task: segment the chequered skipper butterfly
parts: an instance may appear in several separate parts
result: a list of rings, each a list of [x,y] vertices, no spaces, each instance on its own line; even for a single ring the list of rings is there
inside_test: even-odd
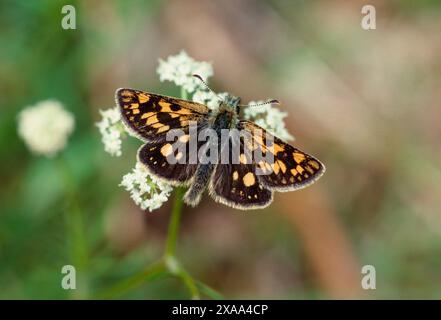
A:
[[[239,119],[239,98],[229,96],[221,102],[218,110],[211,110],[203,104],[194,102],[131,89],[121,88],[116,91],[116,101],[120,108],[123,121],[131,132],[145,142],[138,151],[138,159],[151,174],[174,185],[190,186],[183,199],[186,203],[193,206],[198,204],[206,188],[216,201],[238,209],[246,209],[263,208],[272,202],[274,191],[291,191],[306,187],[316,181],[325,171],[324,165],[317,159],[271,135],[253,122]],[[222,129],[235,129],[249,133],[253,143],[246,143],[243,139],[239,140],[240,150],[238,161],[206,163],[188,161],[191,153],[188,148],[194,137],[189,134],[190,123],[196,123],[199,130],[210,129],[219,134]],[[271,153],[274,159],[271,163],[264,160],[254,161],[243,155],[248,151],[253,151],[257,149],[263,154]],[[167,138],[167,133],[175,129],[180,129],[185,133],[172,143]],[[203,150],[210,142],[196,140],[197,151]],[[226,153],[224,149],[235,143],[230,140],[227,144],[217,146],[220,154]],[[176,159],[183,158],[184,162],[172,163],[166,159],[171,153]],[[186,155],[180,152],[172,146],[178,144],[186,150]],[[262,175],[256,173],[259,169],[267,173]],[[255,133],[263,131],[263,136]],[[272,145],[266,142],[273,140]]]

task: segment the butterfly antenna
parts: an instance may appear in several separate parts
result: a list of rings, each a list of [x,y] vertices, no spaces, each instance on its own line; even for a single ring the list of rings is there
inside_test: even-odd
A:
[[[238,106],[241,107],[253,107],[260,106],[268,104],[275,104],[280,105],[280,101],[276,100],[277,99],[274,99],[264,102],[256,104],[240,105]]]
[[[224,101],[219,95],[210,88],[201,76],[197,74],[193,74],[192,76],[200,80],[205,87],[217,97],[220,101]]]

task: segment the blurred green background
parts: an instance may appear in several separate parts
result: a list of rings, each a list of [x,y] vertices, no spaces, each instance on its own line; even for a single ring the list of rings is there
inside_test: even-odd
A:
[[[213,62],[214,74],[209,83],[217,91],[229,91],[247,101],[272,97],[282,101],[281,108],[289,113],[287,127],[296,138],[295,145],[315,155],[327,165],[327,172],[321,180],[310,188],[293,193],[277,194],[274,203],[265,210],[242,212],[217,204],[208,195],[196,209],[184,208],[177,255],[191,274],[229,298],[295,299],[300,298],[441,298],[441,121],[441,14],[440,1],[221,1],[49,1],[1,0],[0,5],[0,264],[0,298],[39,299],[90,298],[143,269],[162,254],[172,201],[153,213],[142,212],[119,185],[122,176],[134,166],[136,149],[141,144],[133,138],[124,143],[122,157],[112,158],[104,152],[95,123],[100,119],[98,110],[113,106],[115,88],[126,87],[179,96],[179,88],[159,81],[156,71],[158,60],[185,49],[192,58]],[[76,126],[67,148],[54,159],[32,156],[17,134],[17,114],[25,107],[50,98],[58,99],[75,115]],[[142,299],[189,298],[187,290],[177,279],[167,278],[147,282],[119,297]],[[80,280],[74,293],[61,288],[61,267],[69,264],[76,265]],[[360,27],[361,8],[365,4],[375,5],[378,29],[366,31]],[[77,30],[63,30],[61,9],[67,3],[76,7]],[[362,290],[362,265],[373,265],[376,269],[376,290]],[[66,219],[73,204],[77,216],[83,219]]]

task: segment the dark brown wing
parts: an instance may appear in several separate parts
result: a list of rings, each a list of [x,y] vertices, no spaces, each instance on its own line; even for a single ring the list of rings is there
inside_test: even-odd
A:
[[[199,142],[195,136],[190,139],[190,134],[187,132],[180,132],[184,133],[176,137],[171,141],[164,139],[148,142],[138,149],[138,161],[144,164],[149,172],[158,178],[166,180],[169,183],[176,185],[188,185],[192,180],[196,172],[198,165],[198,158],[193,156],[198,154],[199,150],[206,141]],[[199,130],[203,130],[200,126]]]
[[[190,146],[189,123],[195,122],[198,131],[206,126],[209,109],[202,104],[126,88],[116,90],[116,101],[120,108],[122,119],[127,128],[135,135],[146,143],[138,151],[138,159],[153,176],[176,185],[189,184],[195,173],[198,165],[189,161]],[[173,133],[173,129],[181,134],[172,141],[168,141],[166,133]],[[196,145],[196,152],[203,143],[196,142],[197,137],[192,137]]]
[[[202,122],[206,119],[209,109],[205,106],[195,102],[154,94],[132,89],[123,88],[116,90],[116,102],[120,108],[122,119],[128,129],[141,139],[145,141],[149,141],[156,140],[160,137],[165,135],[170,129],[184,129],[188,127],[190,121],[194,121],[198,123]]]
[[[271,203],[273,198],[273,192],[263,185],[258,179],[256,172],[256,164],[251,163],[251,161],[247,162],[243,157],[237,161],[233,161],[233,152],[228,153],[229,158],[227,162],[217,164],[209,185],[209,192],[214,199],[219,202],[238,209],[256,209],[265,207]],[[240,144],[239,150],[242,156],[246,147],[243,138],[237,140],[230,138],[228,147],[230,151],[234,150],[236,142]]]
[[[258,179],[263,185],[271,190],[280,191],[291,191],[303,188],[313,183],[325,173],[325,167],[319,160],[271,135],[267,131],[250,121],[240,121],[238,125],[238,130],[244,130],[250,133],[252,144],[248,143],[247,147],[253,150],[257,149],[264,155],[269,152],[274,161],[269,161],[254,159],[255,164],[260,168],[262,174],[258,174]]]

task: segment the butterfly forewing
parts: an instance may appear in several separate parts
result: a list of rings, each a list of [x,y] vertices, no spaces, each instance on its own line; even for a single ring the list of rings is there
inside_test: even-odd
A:
[[[127,128],[142,140],[147,142],[138,151],[138,160],[146,166],[150,173],[173,184],[188,184],[195,174],[198,165],[196,162],[190,163],[189,159],[190,151],[189,145],[190,141],[189,124],[194,123],[199,131],[206,126],[208,108],[203,105],[193,102],[131,89],[117,89],[116,100],[120,108],[122,118]],[[174,141],[168,141],[166,133],[172,133],[173,129],[182,135],[176,135]],[[203,143],[196,142],[197,151]],[[170,161],[170,157],[174,157],[174,161]]]
[[[253,142],[252,146],[246,145],[250,148],[257,148],[264,154],[269,152],[272,153],[273,161],[269,162],[262,160],[256,160],[256,164],[261,170],[262,174],[258,176],[259,181],[269,189],[277,191],[293,191],[307,186],[315,181],[324,173],[325,169],[324,165],[318,160],[312,156],[307,154],[275,137],[259,126],[249,121],[240,121],[237,128],[250,132]]]
[[[123,121],[128,128],[142,140],[147,141],[155,140],[159,137],[164,136],[169,130],[188,127],[190,121],[200,122],[205,119],[208,112],[208,108],[201,104],[194,102],[164,96],[126,88],[116,90],[116,101],[120,108]]]

